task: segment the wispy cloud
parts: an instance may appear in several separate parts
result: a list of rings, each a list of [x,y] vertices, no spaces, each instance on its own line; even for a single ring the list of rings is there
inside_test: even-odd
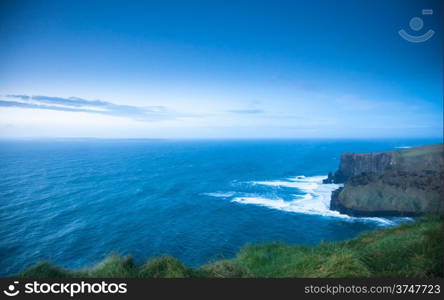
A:
[[[229,110],[229,112],[239,114],[256,114],[263,113],[264,111],[260,109],[241,109],[237,110]]]
[[[15,107],[29,109],[41,109],[58,111],[79,112],[83,112],[131,118],[140,121],[152,121],[162,119],[168,119],[175,118],[174,115],[169,112],[165,106],[152,106],[142,107],[116,104],[100,100],[90,100],[74,97],[64,98],[60,97],[40,96],[18,95],[7,95],[2,99],[0,101],[0,107]]]

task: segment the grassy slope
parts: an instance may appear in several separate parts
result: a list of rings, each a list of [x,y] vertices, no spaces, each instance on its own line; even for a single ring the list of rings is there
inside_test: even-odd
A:
[[[430,145],[414,147],[408,149],[396,151],[393,152],[394,157],[393,158],[394,162],[393,169],[401,171],[412,171],[433,170],[438,172],[442,172],[443,160],[443,144],[437,144],[435,145]]]
[[[350,241],[322,243],[316,247],[294,246],[277,243],[247,246],[242,249],[234,259],[213,262],[196,269],[188,268],[174,258],[166,256],[153,259],[140,266],[133,264],[131,258],[122,258],[116,255],[112,255],[94,268],[74,271],[66,270],[45,262],[28,269],[19,275],[23,277],[153,277],[157,278],[198,277],[218,277],[222,278],[243,277],[443,277],[443,224],[441,219],[434,217],[430,217],[394,228],[383,229],[364,234]]]

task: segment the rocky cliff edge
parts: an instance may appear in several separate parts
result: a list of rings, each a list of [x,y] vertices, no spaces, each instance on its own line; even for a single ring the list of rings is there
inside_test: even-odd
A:
[[[443,144],[423,146],[397,151],[374,153],[346,153],[342,155],[339,170],[330,175],[323,183],[344,183],[344,187],[337,190],[332,193],[330,208],[350,215],[361,216],[415,216],[425,214],[443,214],[443,182],[444,178],[443,159]]]

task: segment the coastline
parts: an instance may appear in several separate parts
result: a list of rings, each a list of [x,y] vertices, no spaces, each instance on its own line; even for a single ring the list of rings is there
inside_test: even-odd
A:
[[[134,227],[129,226],[132,218],[121,218],[126,225],[121,227],[138,235],[133,244],[121,252],[126,253],[133,253],[138,263],[149,255],[154,257],[167,253],[179,258],[183,264],[197,270],[205,262],[212,261],[212,257],[207,257],[197,262],[190,261],[187,256],[174,251],[174,245],[180,245],[184,250],[197,252],[201,250],[196,245],[180,243],[165,243],[158,247],[160,251],[150,246],[162,241],[175,238],[186,232],[180,227],[170,230],[171,224],[178,225],[178,217],[183,218],[184,224],[194,224],[196,214],[201,215],[206,224],[214,225],[214,228],[204,228],[203,233],[190,228],[188,237],[193,237],[197,234],[207,242],[206,236],[213,238],[209,241],[214,245],[212,249],[215,257],[221,247],[237,247],[229,254],[218,255],[230,258],[244,251],[238,252],[241,247],[249,244],[258,245],[260,251],[268,251],[268,245],[262,243],[270,241],[282,241],[281,245],[292,247],[288,245],[301,245],[296,247],[301,247],[313,249],[324,240],[332,241],[330,245],[338,245],[339,241],[352,239],[360,233],[375,229],[391,229],[387,226],[402,223],[403,219],[390,218],[393,212],[383,211],[369,217],[367,213],[364,215],[350,211],[346,216],[334,209],[337,197],[341,190],[334,189],[338,184],[322,184],[323,176],[292,176],[292,174],[305,174],[301,172],[293,173],[298,161],[304,161],[304,155],[297,156],[286,149],[286,153],[293,154],[293,159],[285,159],[286,163],[278,168],[274,164],[270,164],[267,172],[257,173],[245,172],[244,176],[240,178],[238,170],[233,170],[232,178],[241,180],[228,180],[224,177],[214,177],[219,184],[206,186],[193,190],[187,190],[194,202],[184,201],[184,205],[176,206],[178,202],[165,200],[161,203],[153,203],[147,200],[153,197],[153,189],[148,193],[143,186],[134,185],[135,189],[129,189],[130,193],[126,196],[118,199],[133,199],[134,207],[146,207],[145,213],[135,215],[138,224],[145,221],[147,226],[159,225],[166,230],[153,233],[148,231],[134,231]],[[60,265],[75,268],[92,264],[105,253],[114,249],[123,249],[113,245],[103,251],[99,244],[97,248],[92,247],[86,254],[80,251],[86,247],[90,247],[92,239],[99,237],[100,231],[94,232],[88,230],[89,239],[78,238],[75,234],[82,226],[68,228],[62,232],[79,246],[71,248],[54,246],[51,251],[42,251],[40,258],[31,258],[16,264],[13,271],[5,272],[5,276],[19,272],[22,266],[38,261],[56,253],[61,257],[69,255],[78,259],[79,263],[61,259],[54,262]],[[167,208],[173,208],[174,218],[164,218],[159,222],[153,223],[147,214],[157,210],[159,204],[167,204]],[[237,226],[227,227],[224,232],[220,230],[221,226],[233,224],[227,221],[227,216],[234,216],[233,220],[238,220],[240,224],[250,224],[253,220],[257,226],[242,227],[242,231],[238,231]],[[171,192],[170,187],[174,187],[174,193],[168,193],[175,198],[189,188],[199,187],[199,185],[188,185],[182,184],[179,190],[175,184],[166,185],[165,192]],[[108,211],[119,216],[122,208],[132,213],[131,203],[115,202],[114,209]],[[238,232],[247,236],[242,243],[235,244],[232,240],[223,239],[227,232],[233,236]],[[146,178],[139,176],[149,174],[151,170],[147,169],[143,172],[134,173],[133,177],[123,176],[115,176],[116,180],[132,178]],[[104,208],[109,202],[110,198],[97,198],[95,193],[90,200],[108,200],[97,202]],[[82,214],[71,214],[75,222],[73,226],[89,224],[80,222]],[[108,230],[110,238],[117,240],[118,233],[126,232]],[[167,176],[180,182],[187,183],[189,179],[178,176]],[[278,238],[263,238],[262,233],[273,232]],[[115,185],[110,186],[106,185],[102,189],[108,196]],[[73,197],[69,204],[80,205],[82,199]],[[221,209],[229,214],[223,214],[224,219],[218,219],[219,214],[212,214]],[[143,245],[145,248],[138,252],[133,252],[133,245]],[[320,168],[307,171],[309,175],[321,174]],[[208,214],[190,207],[202,208],[206,206],[210,209]],[[102,213],[98,210],[82,209],[81,212],[92,213]],[[326,156],[319,156],[326,162],[331,159],[331,150]],[[85,202],[89,208],[99,207],[93,202]],[[165,199],[165,193],[159,193],[157,199]],[[120,238],[117,245],[124,245],[125,240]],[[207,173],[200,182],[204,182],[209,178]],[[63,206],[60,211],[64,213],[69,206]],[[181,207],[188,208],[187,213],[182,212]],[[273,228],[271,224],[267,220],[275,220]],[[51,214],[56,215],[57,210],[50,210]],[[216,231],[221,233],[218,237],[213,236]],[[218,266],[226,262],[215,261]],[[54,171],[64,172],[64,167]],[[99,214],[107,218],[109,214]],[[207,220],[216,220],[213,224]],[[168,209],[166,216],[171,216]],[[193,172],[193,174],[205,174],[198,172]],[[97,226],[94,220],[91,225]],[[258,235],[262,238],[254,240]],[[144,180],[145,184],[152,181]],[[194,222],[189,222],[191,216]],[[185,167],[189,166],[185,160]],[[270,175],[270,171],[277,175]],[[61,242],[64,236],[60,235]],[[290,213],[278,213],[282,211]],[[298,145],[295,150],[300,149]],[[181,236],[187,238],[186,234]],[[55,178],[65,178],[61,176]],[[217,227],[219,231],[213,229]],[[84,258],[89,255],[89,259]],[[211,146],[209,150],[213,151]]]

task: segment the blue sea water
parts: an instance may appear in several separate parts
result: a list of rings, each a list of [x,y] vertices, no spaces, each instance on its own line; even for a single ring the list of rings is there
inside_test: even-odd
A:
[[[13,275],[41,260],[48,260],[66,268],[80,268],[94,265],[113,251],[123,255],[131,254],[138,263],[163,254],[173,255],[189,266],[197,266],[217,259],[233,257],[240,248],[247,244],[277,241],[293,244],[315,245],[322,241],[347,239],[369,230],[398,223],[401,219],[353,218],[328,210],[330,192],[338,186],[321,184],[321,180],[329,172],[337,169],[341,152],[385,151],[403,147],[442,142],[438,140],[195,140],[79,140],[59,139],[55,140],[5,140],[0,142],[0,276]]]

